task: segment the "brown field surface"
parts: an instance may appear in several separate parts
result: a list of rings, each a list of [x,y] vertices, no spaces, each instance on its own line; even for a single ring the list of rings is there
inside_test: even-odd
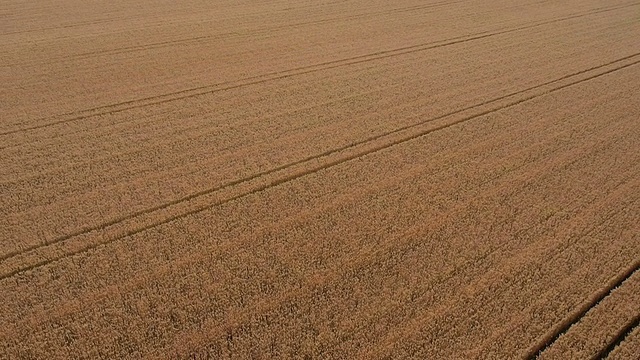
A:
[[[639,0],[335,0],[37,1],[5,0],[0,3],[0,359],[194,358],[201,359],[514,359],[640,359],[640,11]]]
[[[608,359],[616,360],[619,359],[630,359],[637,358],[640,353],[640,327],[636,325],[636,326],[632,333],[627,336],[623,342],[615,347],[612,352],[608,355]]]

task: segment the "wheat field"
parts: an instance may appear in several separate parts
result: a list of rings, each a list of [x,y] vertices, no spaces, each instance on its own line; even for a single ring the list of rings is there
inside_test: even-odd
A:
[[[159,359],[640,359],[640,3],[636,0],[284,0],[86,1],[75,0],[5,1],[0,2],[0,359]]]

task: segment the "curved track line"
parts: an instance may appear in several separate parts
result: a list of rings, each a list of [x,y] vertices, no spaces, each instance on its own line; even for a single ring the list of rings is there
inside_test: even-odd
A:
[[[236,36],[241,37],[245,37],[257,34],[269,33],[273,31],[282,30],[335,22],[365,18],[379,15],[383,15],[439,7],[464,2],[464,0],[449,2],[445,1],[422,6],[415,6],[391,9],[384,11],[378,11],[354,15],[302,22],[284,25],[254,29],[245,33],[231,32],[198,36],[187,38],[145,44],[143,45],[127,46],[119,48],[95,51],[77,54],[56,58],[52,62],[61,62],[67,60],[90,58],[105,55],[120,54],[167,47],[177,44],[184,44],[194,42],[199,42],[214,39],[222,39]],[[2,65],[7,67],[16,66],[30,66],[44,64],[50,64],[52,61],[45,62],[40,61],[28,63],[27,62]]]
[[[314,284],[326,284],[328,276],[335,277],[339,279],[342,278],[354,269],[360,269],[366,262],[379,260],[379,256],[383,253],[377,249],[364,258],[360,258],[357,262],[346,262],[345,269],[337,268],[325,271],[326,277],[322,276],[323,282]],[[445,286],[450,280],[455,278],[458,271],[472,264],[483,261],[488,257],[492,255],[496,251],[500,251],[498,247],[478,257],[459,264],[440,278],[436,279],[429,288],[432,292],[437,287]],[[277,294],[285,299],[280,299],[262,308],[254,310],[260,314],[270,311],[289,299],[301,296],[305,296],[305,290],[313,285],[308,281],[294,292]],[[389,358],[378,354],[372,355],[369,353],[363,354],[359,354],[353,358],[375,359],[378,358]],[[402,241],[392,242],[387,252],[398,249],[398,243],[400,243],[400,248],[412,243],[402,243]],[[438,312],[445,312],[447,307],[440,304],[437,309]],[[593,231],[601,224],[597,224],[592,226],[590,230],[585,232],[583,236]],[[246,320],[241,320],[239,326],[246,322]],[[447,330],[444,335],[447,335],[452,329]],[[331,349],[336,348],[333,346],[328,348]],[[401,234],[398,239],[402,238]]]
[[[598,360],[607,358],[611,352],[627,338],[634,330],[640,326],[640,314],[638,314],[631,321],[626,324],[624,328],[617,332],[616,335],[609,344],[591,359]]]
[[[577,234],[566,238],[561,245],[556,244],[551,247],[557,251],[552,259],[555,259],[569,249],[572,244],[567,242],[575,242],[594,233],[600,227],[605,224],[619,213],[622,209],[614,209],[612,213],[596,223],[590,223],[590,227],[584,229]],[[525,266],[515,267],[507,263],[495,271],[511,274],[510,278],[513,279],[520,277],[529,269]],[[406,324],[396,329],[391,336],[395,342],[400,337],[408,334],[408,330],[416,323],[422,321],[424,316],[430,317],[431,315],[427,314],[412,320],[413,324]],[[371,351],[367,351],[364,355],[360,354],[360,358],[386,358],[379,353],[384,350],[377,348],[372,355]],[[493,292],[491,296],[486,299],[487,302],[492,302],[509,290],[505,288],[498,292]],[[497,246],[475,261],[481,260],[489,256],[503,248],[499,245],[495,245]],[[440,304],[433,312],[437,314],[441,314],[446,313],[447,304]],[[485,274],[474,278],[474,282],[480,279],[486,279],[488,275]],[[530,231],[537,225],[531,225],[525,229],[526,232]],[[533,246],[532,242],[522,248],[526,250]],[[477,314],[478,310],[476,309],[471,311],[470,316]],[[446,336],[452,331],[449,329],[441,336]],[[464,268],[467,265],[461,264],[458,269]],[[518,258],[518,255],[514,255],[508,259]],[[522,190],[517,190],[508,194],[516,193]],[[575,211],[577,207],[573,206],[571,211]],[[449,276],[446,280],[453,278],[453,276]],[[573,164],[575,160],[566,165]],[[458,270],[453,270],[452,274]],[[550,175],[546,174],[543,178]],[[631,201],[636,203],[637,200]],[[525,251],[518,253],[525,253]]]
[[[551,332],[545,335],[531,348],[526,353],[525,358],[529,360],[537,359],[540,353],[552,345],[557,339],[568,331],[573,325],[577,323],[585,316],[588,311],[596,306],[608,296],[625,281],[633,275],[640,267],[640,259],[638,259],[623,271],[610,280],[606,285],[591,296],[577,308],[572,311],[567,318],[552,328]],[[623,332],[621,336],[623,336],[627,333]],[[613,342],[617,341],[617,337]]]
[[[303,22],[286,25],[276,26],[268,28],[257,29],[251,33],[265,32],[291,27],[295,27],[315,24],[320,23],[347,20],[375,15],[410,11],[464,2],[464,0],[450,2],[444,1],[438,3],[434,3],[423,6],[414,6],[392,9],[387,10],[348,16],[340,18],[332,18],[313,21]],[[123,18],[117,18],[105,19],[94,21],[85,21],[72,24],[45,28],[24,30],[4,33],[1,33],[0,36],[4,36],[61,29],[86,26],[107,22],[111,22],[136,19],[135,17]],[[192,38],[180,39],[175,41],[155,43],[130,47],[133,48],[141,48],[158,44],[162,44],[176,42],[188,41],[201,38],[215,37],[215,35]],[[104,52],[116,51],[121,49],[113,49],[80,54],[78,56],[97,54]],[[57,60],[73,58],[74,56],[55,59]],[[11,64],[7,66],[22,65],[23,64]]]
[[[84,112],[89,114],[80,115],[43,124],[1,132],[0,136],[40,129],[102,115],[117,113],[128,110],[166,103],[209,94],[268,82],[311,73],[393,57],[454,45],[490,37],[529,29],[555,23],[616,10],[623,8],[639,5],[640,2],[628,5],[606,8],[585,13],[544,21],[529,25],[493,32],[482,32],[474,34],[469,34],[443,40],[387,50],[341,59],[260,75],[249,77],[235,81],[229,81],[211,85],[200,86],[165,94],[127,101],[59,115],[60,116],[76,115]]]
[[[0,281],[20,273],[37,268],[72,255],[79,254],[126,237],[131,236],[169,222],[199,213],[206,210],[268,189],[313,173],[318,172],[363,156],[383,150],[468,121],[550,94],[568,87],[588,81],[640,63],[640,59],[634,62],[624,65],[535,94],[522,98],[494,108],[482,111],[442,125],[415,133],[406,135],[398,139],[390,141],[359,152],[326,162],[296,173],[286,174],[279,178],[257,187],[255,189],[178,214],[136,229],[129,230],[124,233],[102,242],[94,243],[77,250],[45,260],[39,261],[31,265],[0,275]],[[237,180],[231,183],[235,185],[296,165],[304,163],[330,155],[334,153],[353,148],[361,144],[369,143],[375,140],[434,120],[443,118],[460,113],[466,110],[489,104],[513,95],[506,96],[432,119],[418,124],[405,127],[386,134],[374,136],[371,140],[366,140],[310,157],[306,160],[300,160],[290,165],[285,165],[253,176],[245,180]],[[70,239],[83,234],[104,229],[122,221],[155,211],[148,209],[132,216],[128,216],[122,220],[114,221],[59,238],[55,240],[26,249],[9,256],[5,255],[1,260],[5,260],[12,257]],[[184,200],[162,205],[153,209],[162,209],[183,201]],[[201,195],[202,192],[188,196],[187,201]],[[572,76],[568,75],[562,78],[546,83],[547,85]],[[513,94],[518,94],[528,90],[523,90]],[[545,85],[539,85],[532,88],[538,88]],[[210,193],[218,190],[213,190],[205,193]]]
[[[268,175],[305,163],[373,142],[379,139],[405,131],[422,125],[484,106],[546,86],[598,69],[639,56],[639,52],[611,62],[586,69],[537,85],[470,106],[402,127],[357,141],[338,148],[331,149],[321,153],[312,155],[296,161],[288,163],[242,178],[231,181],[218,186],[202,190],[174,200],[130,214],[116,218],[98,225],[84,228],[72,233],[53,239],[49,241],[0,256],[0,261],[46,246],[61,242],[86,233],[100,230],[124,221],[133,218],[167,208],[171,206],[232,187]]]
[[[4,36],[17,35],[36,32],[39,32],[55,30],[71,28],[79,27],[88,26],[116,21],[117,20],[111,19],[101,19],[103,20],[86,21],[80,22],[73,24],[64,25],[53,27],[34,29],[15,31],[11,32],[1,33],[0,36]],[[7,66],[14,65],[12,64]]]

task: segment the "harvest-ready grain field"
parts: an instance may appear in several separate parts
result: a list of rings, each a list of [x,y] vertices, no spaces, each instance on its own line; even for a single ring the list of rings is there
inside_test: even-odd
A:
[[[2,0],[0,10],[0,359],[104,358],[317,359],[535,358],[546,359],[640,359],[640,0],[184,0],[38,0]]]

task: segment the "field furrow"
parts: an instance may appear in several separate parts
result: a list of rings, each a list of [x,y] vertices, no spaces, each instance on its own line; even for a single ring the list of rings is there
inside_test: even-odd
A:
[[[633,329],[634,323],[640,314],[637,304],[640,304],[640,273],[636,271],[640,266],[640,262],[634,266],[630,268],[629,274],[622,273],[621,279],[613,283],[617,285],[611,292],[604,293],[596,297],[598,302],[594,307],[589,306],[589,311],[581,317],[579,321],[566,329],[567,330],[540,354],[539,359],[552,358],[603,358],[606,352],[610,352],[609,348],[614,348],[620,337],[624,338],[625,334]]]
[[[603,354],[608,359],[614,360],[623,359],[631,359],[635,356],[640,352],[640,327],[637,326],[631,330],[625,337],[620,339],[622,343],[616,344],[615,348],[611,349],[611,352],[607,354]]]
[[[637,359],[639,351],[640,255],[640,3],[636,0],[453,0],[151,1],[8,0],[0,4],[0,316],[0,359],[223,359],[301,358],[306,359]]]

